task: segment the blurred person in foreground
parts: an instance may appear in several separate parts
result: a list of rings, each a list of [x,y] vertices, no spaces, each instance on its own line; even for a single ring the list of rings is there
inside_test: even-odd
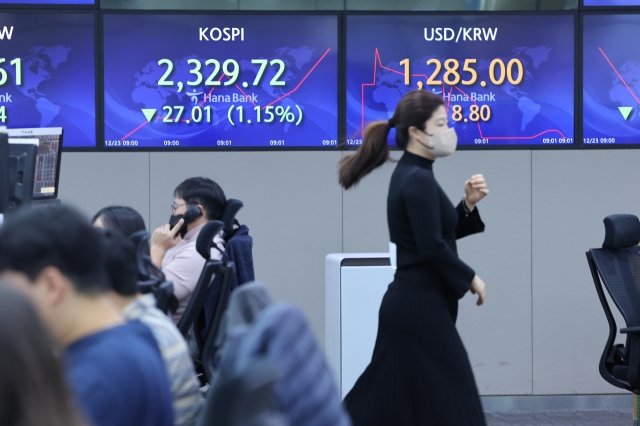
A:
[[[65,380],[62,363],[55,354],[56,348],[54,342],[44,328],[33,306],[26,296],[4,282],[0,283],[0,426],[47,426],[51,425],[80,426],[86,425],[75,406]]]
[[[0,273],[29,295],[42,319],[49,328],[55,340],[64,350],[68,380],[75,397],[84,413],[97,426],[173,426],[173,414],[169,382],[158,348],[149,328],[138,321],[126,323],[112,302],[105,293],[108,288],[101,237],[83,216],[73,209],[62,205],[45,209],[23,210],[8,218],[0,230]]]
[[[170,318],[156,307],[156,300],[152,294],[141,295],[138,291],[135,247],[131,241],[115,229],[111,229],[107,226],[103,236],[103,240],[106,256],[106,269],[111,289],[109,296],[118,308],[122,316],[128,321],[138,320],[149,327],[154,336],[161,353],[170,382],[176,426],[189,426],[195,423],[204,402],[186,342]],[[116,212],[116,223],[127,225],[129,213],[120,218]]]

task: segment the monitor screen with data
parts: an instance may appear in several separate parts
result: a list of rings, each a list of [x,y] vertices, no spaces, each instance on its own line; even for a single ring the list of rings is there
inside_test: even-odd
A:
[[[61,153],[63,132],[63,128],[20,128],[6,130],[12,140],[22,139],[37,140],[38,146],[35,167],[33,199],[53,199],[57,198],[61,157]]]
[[[182,148],[206,149],[247,148],[310,148],[338,146],[338,15],[319,15],[105,14],[103,23],[104,37],[104,146],[108,149],[162,148],[168,150]]]
[[[346,23],[346,126],[347,146],[361,145],[363,132],[369,122],[391,118],[400,99],[411,90],[427,90],[442,97],[450,125],[456,129],[459,146],[491,147],[496,146],[568,146],[574,144],[574,63],[575,17],[571,15],[479,15],[414,14],[410,15],[348,15]],[[395,145],[395,129],[389,134],[389,144]]]

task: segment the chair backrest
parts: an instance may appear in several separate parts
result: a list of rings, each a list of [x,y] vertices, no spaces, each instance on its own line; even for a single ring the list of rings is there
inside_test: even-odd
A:
[[[219,274],[222,278],[220,290],[216,307],[216,311],[212,322],[205,334],[204,340],[199,342],[201,361],[207,381],[210,381],[213,376],[215,367],[214,360],[214,355],[218,348],[216,347],[215,338],[220,328],[222,322],[222,318],[231,295],[231,280],[232,276],[235,272],[235,265],[231,262],[227,262],[218,270]],[[202,330],[196,329],[196,335],[200,335]]]
[[[260,312],[255,322],[248,327],[240,326],[232,330],[221,361],[221,373],[231,361],[239,370],[257,357],[262,357],[275,364],[281,376],[275,385],[275,407],[287,420],[291,425],[302,426],[351,426],[351,421],[342,404],[334,378],[329,368],[322,350],[319,347],[309,325],[300,310],[291,304],[277,303],[267,307]]]
[[[201,256],[206,260],[197,283],[183,314],[178,322],[177,327],[184,337],[188,334],[190,328],[201,311],[204,303],[205,296],[213,277],[224,263],[216,259],[211,259],[211,251],[213,247],[217,247],[214,243],[214,238],[225,225],[219,221],[210,221],[205,224],[200,232],[196,241],[196,249]]]
[[[615,386],[635,392],[640,391],[640,245],[640,220],[634,215],[611,215],[604,219],[605,229],[605,240],[601,249],[592,249],[587,252],[587,257],[598,295],[609,323],[609,336],[600,361],[600,373],[604,379]],[[628,333],[627,344],[623,347],[614,345],[618,332],[614,318],[603,291],[603,285],[624,318],[627,327],[620,332]]]
[[[235,199],[227,199],[222,215],[222,221],[224,224],[224,229],[225,234],[230,235],[233,231],[234,225],[238,223],[236,219],[236,215],[243,206],[242,201]]]
[[[250,282],[255,281],[255,276],[252,250],[253,244],[253,240],[246,225],[241,225],[239,228],[235,229],[231,235],[225,234],[225,253],[229,261],[233,262],[236,268],[235,272],[231,277],[231,282],[229,287],[229,291],[233,291],[241,285]],[[204,324],[200,324],[204,332],[208,330],[213,320],[218,309],[219,296],[222,285],[222,276],[216,276],[206,296],[204,308]]]
[[[592,249],[591,251],[599,274],[612,299],[620,311],[626,322],[627,327],[640,326],[640,255],[640,246],[637,245],[640,240],[640,222],[636,216],[630,215],[613,215],[605,218],[605,239],[602,249]]]
[[[275,303],[264,284],[260,282],[251,282],[243,285],[236,290],[231,296],[226,314],[227,320],[225,327],[229,329],[241,325],[249,325],[255,322],[259,314],[267,307]]]
[[[225,204],[220,221],[212,221],[223,223],[221,228],[225,236],[225,241],[229,240],[233,234],[234,226],[237,222],[235,217],[239,210],[243,207],[243,203],[239,200],[233,199],[228,199]],[[220,250],[216,245],[212,244],[214,236],[220,231],[219,229],[214,233],[212,234],[213,230],[209,229],[207,234],[203,235],[202,241],[199,237],[196,243],[196,250],[206,259],[210,259],[210,251],[212,247]],[[227,260],[226,252],[222,251],[223,260]],[[200,235],[205,231],[203,228]]]
[[[207,395],[207,399],[196,426],[224,425],[229,426],[288,426],[284,418],[273,409],[274,393],[273,387],[279,376],[277,368],[271,362],[257,357],[241,370],[235,371],[231,369],[223,371],[213,384]]]
[[[210,380],[214,366],[211,362],[216,351],[215,338],[218,332],[231,292],[237,286],[236,265],[229,256],[229,250],[224,250],[222,264],[218,267],[216,275],[205,296],[204,309],[199,312],[194,327],[196,339],[200,352],[206,378]],[[228,248],[233,249],[237,230],[233,226],[238,223],[235,217],[239,210],[244,206],[240,200],[228,199],[222,213],[224,236]],[[250,238],[247,234],[246,238]]]
[[[262,310],[275,303],[269,294],[264,284],[257,282],[251,282],[243,285],[231,293],[227,308],[224,312],[218,326],[215,326],[208,331],[202,353],[202,362],[208,382],[214,379],[219,366],[221,354],[224,350],[226,338],[231,329],[242,325],[249,326],[255,321]]]
[[[224,224],[220,221],[214,220],[215,221],[210,221],[205,224],[198,235],[196,242],[196,249],[198,252],[204,259],[209,260],[211,257],[211,248],[218,248],[214,243],[214,237],[224,228]]]
[[[235,217],[240,209],[243,207],[243,203],[239,200],[235,199],[227,199],[225,206],[222,213],[221,222],[224,224],[222,229],[225,241],[228,242],[234,234],[234,225],[239,224]],[[223,251],[221,251],[224,262],[228,261],[228,255]]]

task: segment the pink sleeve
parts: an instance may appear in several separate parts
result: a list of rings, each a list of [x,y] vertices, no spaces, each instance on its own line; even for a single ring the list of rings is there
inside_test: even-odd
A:
[[[195,249],[195,245],[189,245],[180,250],[173,258],[163,266],[162,270],[167,280],[172,281],[174,288],[174,294],[179,301],[191,295],[196,285],[201,272],[204,265],[205,261]]]
[[[174,286],[174,294],[179,301],[189,297],[193,293],[205,263],[205,259],[195,250],[195,243],[181,248],[172,259],[163,264],[162,270],[167,280],[172,281]],[[224,240],[219,235],[215,235],[214,242],[224,251]],[[211,259],[222,259],[222,255],[219,250],[214,248],[211,251]]]

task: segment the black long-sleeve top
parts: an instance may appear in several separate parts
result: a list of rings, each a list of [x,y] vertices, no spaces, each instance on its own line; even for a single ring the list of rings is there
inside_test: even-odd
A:
[[[461,203],[455,208],[435,179],[432,168],[433,161],[405,151],[392,176],[387,201],[387,216],[391,242],[396,243],[398,272],[405,270],[419,270],[423,272],[421,277],[428,281],[436,281],[435,285],[459,299],[468,291],[475,272],[457,256],[456,239],[479,232],[484,231],[484,224],[481,219],[477,207],[467,215]]]

